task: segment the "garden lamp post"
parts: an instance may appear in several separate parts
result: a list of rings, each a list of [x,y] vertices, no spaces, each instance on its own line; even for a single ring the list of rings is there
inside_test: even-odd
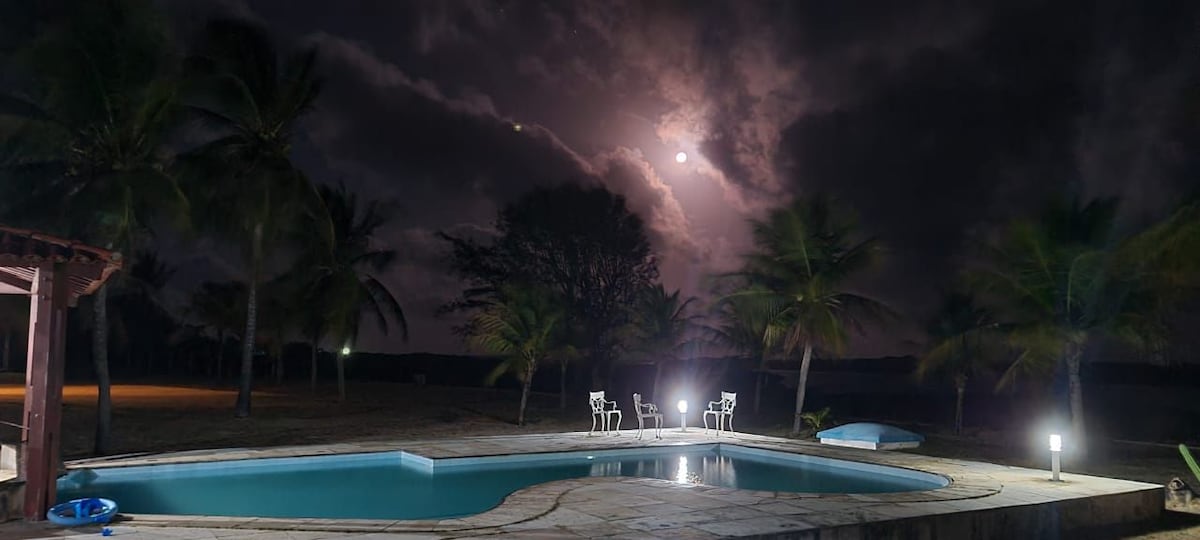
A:
[[[686,400],[679,400],[677,403],[677,408],[681,416],[681,432],[686,432],[686,415],[688,407],[688,404]]]
[[[1057,482],[1061,481],[1060,476],[1061,462],[1060,457],[1062,449],[1062,437],[1058,434],[1049,434],[1049,448],[1051,453],[1052,469],[1052,481]]]

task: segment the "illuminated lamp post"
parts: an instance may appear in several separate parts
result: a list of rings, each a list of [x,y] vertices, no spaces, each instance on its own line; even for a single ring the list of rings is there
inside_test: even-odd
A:
[[[1062,449],[1062,437],[1058,434],[1049,434],[1049,448],[1051,453],[1052,469],[1052,481],[1057,482],[1061,481],[1060,478],[1061,462],[1060,457]]]

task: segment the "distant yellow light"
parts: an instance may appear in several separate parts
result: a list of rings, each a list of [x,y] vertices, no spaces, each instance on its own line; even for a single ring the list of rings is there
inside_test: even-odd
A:
[[[348,356],[351,352],[351,349],[348,347],[343,347],[341,350],[341,354],[344,356]]]
[[[522,124],[518,123],[514,123],[512,126],[513,131],[518,133],[522,131],[524,129],[523,128]]]

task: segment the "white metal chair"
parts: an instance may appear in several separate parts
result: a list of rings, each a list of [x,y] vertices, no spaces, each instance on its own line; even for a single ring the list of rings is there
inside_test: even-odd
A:
[[[642,396],[638,393],[633,393],[633,400],[638,422],[638,431],[637,438],[641,439],[643,434],[644,426],[644,419],[653,419],[655,422],[656,438],[662,438],[661,432],[662,430],[663,414],[658,411],[658,407],[652,403],[641,403]]]
[[[589,402],[592,412],[592,427],[588,435],[591,436],[596,430],[597,418],[601,418],[601,428],[603,432],[608,433],[611,429],[611,419],[614,414],[617,419],[616,434],[619,434],[622,413],[617,407],[616,401],[605,400],[605,391],[600,391],[596,392],[589,392]]]
[[[736,393],[721,391],[721,400],[709,402],[708,408],[703,414],[703,419],[705,426],[705,433],[707,434],[709,428],[708,423],[708,416],[713,416],[716,422],[717,437],[723,431],[732,431],[732,420],[736,403]]]

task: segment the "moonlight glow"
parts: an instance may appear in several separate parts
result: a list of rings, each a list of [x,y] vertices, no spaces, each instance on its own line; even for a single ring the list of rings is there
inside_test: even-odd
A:
[[[687,161],[688,157],[687,153],[680,151],[675,156],[675,161],[678,163],[684,163]]]

